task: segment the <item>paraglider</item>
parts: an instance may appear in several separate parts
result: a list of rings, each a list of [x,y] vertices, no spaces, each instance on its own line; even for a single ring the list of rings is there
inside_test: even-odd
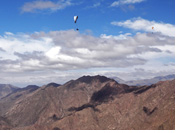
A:
[[[74,16],[74,22],[76,23],[78,19],[78,16]]]
[[[154,29],[154,27],[152,27],[152,32]],[[152,33],[153,35],[153,32]]]
[[[78,16],[74,16],[74,23],[77,25]],[[80,29],[76,28],[77,31]]]

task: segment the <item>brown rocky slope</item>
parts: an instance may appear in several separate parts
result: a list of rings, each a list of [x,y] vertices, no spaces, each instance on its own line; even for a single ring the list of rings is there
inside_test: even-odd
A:
[[[0,100],[0,120],[0,129],[46,129],[50,130],[55,129],[69,130],[72,129],[118,129],[122,130],[133,129],[141,130],[148,129],[166,129],[171,130],[175,129],[175,80],[169,81],[162,81],[150,86],[142,86],[138,87],[119,84],[113,80],[103,76],[84,76],[78,79],[70,81],[63,85],[59,86],[44,86],[31,92],[26,92],[25,90],[17,92]],[[14,102],[8,106],[5,104]]]
[[[18,90],[19,89],[21,89],[17,87],[9,84],[0,84],[0,99],[3,97],[7,96],[9,94]]]

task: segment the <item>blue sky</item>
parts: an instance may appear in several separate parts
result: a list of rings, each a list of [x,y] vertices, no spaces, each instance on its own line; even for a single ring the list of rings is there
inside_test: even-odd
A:
[[[175,0],[89,0],[15,0],[0,0],[0,7],[0,68],[1,76],[0,81],[3,83],[10,83],[19,86],[24,86],[30,84],[35,84],[40,85],[51,82],[63,83],[73,78],[74,79],[84,75],[95,75],[99,74],[111,77],[117,76],[126,80],[132,80],[148,78],[156,76],[162,76],[175,73]],[[76,26],[73,19],[74,15],[79,15]],[[79,27],[79,31],[74,30]]]
[[[133,4],[125,4],[111,7],[111,4],[116,0],[98,0],[97,2],[93,0],[87,1],[89,0],[70,0],[71,4],[63,9],[53,11],[49,8],[34,11],[34,13],[30,12],[23,12],[22,9],[25,3],[32,2],[34,0],[21,0],[15,1],[5,0],[1,0],[0,9],[0,14],[1,20],[0,27],[0,33],[2,34],[7,31],[15,33],[22,32],[29,32],[31,33],[35,31],[43,31],[66,30],[70,29],[75,28],[73,21],[73,17],[75,14],[79,16],[78,25],[80,28],[80,33],[84,33],[87,29],[92,31],[94,35],[98,36],[103,33],[112,34],[118,34],[119,31],[127,32],[130,30],[120,27],[116,27],[110,24],[113,21],[123,21],[132,18],[136,17],[140,17],[149,20],[154,20],[160,22],[169,23],[175,25],[175,0],[146,0],[142,2]],[[56,4],[58,0],[51,1]],[[93,6],[96,5],[96,7]]]

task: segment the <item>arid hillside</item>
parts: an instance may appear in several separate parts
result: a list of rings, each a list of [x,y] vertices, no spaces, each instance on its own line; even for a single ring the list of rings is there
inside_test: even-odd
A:
[[[95,129],[98,130],[106,129],[111,130],[130,130],[134,129],[141,130],[150,129],[155,130],[160,129],[171,130],[175,129],[175,80],[159,82],[150,86],[130,86],[123,84],[119,84],[115,81],[106,77],[97,75],[99,76],[84,76],[76,80],[72,80],[63,85],[60,85],[53,83],[34,89],[32,85],[27,89],[20,90],[5,97],[0,100],[0,129],[19,129],[24,130],[32,129],[41,130],[45,129],[52,130],[69,130],[73,129],[80,130],[86,129],[91,130]]]
[[[21,89],[17,87],[9,84],[0,84],[0,99],[3,97],[7,96],[7,95],[16,91],[19,89]]]

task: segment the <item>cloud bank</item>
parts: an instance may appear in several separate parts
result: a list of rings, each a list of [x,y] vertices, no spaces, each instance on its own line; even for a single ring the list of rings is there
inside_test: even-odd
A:
[[[140,33],[134,36],[129,33],[117,35],[117,36],[103,34],[99,37],[95,37],[91,35],[85,35],[73,30],[69,30],[67,31],[52,31],[47,33],[43,32],[36,32],[32,34],[27,34],[23,33],[15,34],[8,32],[1,36],[0,37],[0,64],[1,82],[11,81],[12,84],[23,84],[27,83],[38,84],[44,84],[51,81],[59,83],[67,81],[73,78],[87,74],[92,75],[99,74],[109,76],[116,75],[114,76],[124,75],[125,72],[125,79],[129,79],[130,75],[128,74],[133,74],[139,69],[143,69],[147,74],[150,70],[153,76],[159,74],[174,73],[174,67],[175,51],[174,53],[175,42],[174,37],[166,36],[162,35],[161,33],[153,34]],[[142,78],[144,73],[136,75]]]

